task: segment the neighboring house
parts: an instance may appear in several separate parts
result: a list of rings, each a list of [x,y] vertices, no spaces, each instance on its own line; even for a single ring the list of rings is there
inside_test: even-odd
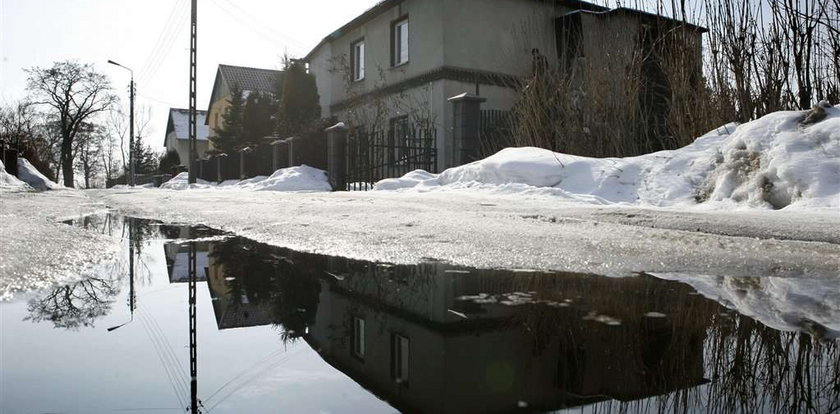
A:
[[[189,158],[189,109],[184,109],[170,108],[169,116],[164,145],[167,151],[174,149],[178,153],[181,165],[187,166]],[[196,111],[196,151],[199,158],[209,149],[209,129],[205,124],[206,111]]]
[[[620,68],[627,64],[616,59],[618,48],[641,48],[644,29],[651,19],[668,20],[661,17],[623,8],[612,10],[582,1],[496,0],[384,0],[323,39],[305,58],[316,79],[323,117],[332,117],[357,125],[391,127],[409,122],[431,124],[436,131],[439,169],[457,164],[457,148],[452,136],[454,114],[448,98],[467,92],[486,98],[482,109],[510,110],[519,96],[524,81],[541,65],[559,66],[571,42],[579,46],[575,57],[590,56]],[[681,25],[697,39],[695,52],[699,63],[701,29],[690,25]],[[578,23],[574,30],[567,30],[569,20]],[[627,41],[614,43],[606,39],[622,39]]]
[[[276,89],[276,84],[282,80],[283,71],[226,65],[219,65],[215,79],[207,114],[204,124],[210,127],[210,136],[216,136],[216,132],[222,127],[224,113],[230,105],[231,89],[236,85],[243,90],[243,100],[250,92],[256,92],[274,94]]]

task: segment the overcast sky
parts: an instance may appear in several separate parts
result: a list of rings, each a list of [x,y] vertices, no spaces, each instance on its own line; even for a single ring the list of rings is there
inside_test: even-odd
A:
[[[189,47],[189,0],[0,0],[0,104],[13,103],[25,97],[26,74],[22,70],[33,66],[48,67],[54,62],[70,59],[95,64],[97,70],[109,76],[116,91],[127,103],[129,72],[105,62],[110,59],[132,69],[137,83],[137,104],[152,106],[153,116],[150,134],[143,141],[156,147],[162,147],[169,107],[188,107]],[[220,63],[261,68],[278,69],[284,51],[301,58],[325,36],[375,4],[376,0],[198,0],[198,109],[207,109],[216,69]]]

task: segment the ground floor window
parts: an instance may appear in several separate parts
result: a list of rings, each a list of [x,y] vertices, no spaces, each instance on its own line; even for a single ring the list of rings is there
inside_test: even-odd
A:
[[[392,334],[391,349],[391,365],[392,377],[396,383],[406,385],[408,384],[409,376],[409,339],[406,337],[399,334]]]

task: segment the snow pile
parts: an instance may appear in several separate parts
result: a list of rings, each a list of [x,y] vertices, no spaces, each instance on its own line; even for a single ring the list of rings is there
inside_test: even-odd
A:
[[[507,148],[485,159],[447,170],[437,176],[418,169],[400,178],[382,180],[376,184],[375,190],[427,191],[472,188],[504,193],[522,193],[552,195],[576,201],[599,204],[635,204],[657,206],[730,205],[777,209],[789,207],[812,208],[840,208],[840,106],[826,108],[826,119],[810,126],[802,126],[803,111],[778,112],[739,126],[729,124],[706,134],[684,148],[625,158],[590,158],[557,153],[538,148]]]
[[[16,177],[6,172],[5,167],[2,161],[0,161],[0,192],[11,191],[29,191],[33,189],[30,186]]]
[[[690,285],[703,296],[716,301],[728,308],[757,320],[773,329],[787,331],[807,331],[820,337],[835,338],[840,337],[840,290],[835,288],[840,282],[839,278],[726,277],[678,274],[655,274],[655,276],[665,279],[678,281]]]
[[[210,183],[206,181],[201,179],[197,179],[195,184],[190,185],[188,181],[189,177],[188,172],[182,172],[177,175],[165,183],[162,184],[160,188],[162,189],[179,190],[185,190],[191,188],[209,188],[211,187]]]
[[[35,189],[40,190],[46,190],[65,189],[65,187],[50,180],[40,172],[25,158],[18,158],[18,175],[20,180],[25,182]]]
[[[276,170],[270,177],[260,176],[240,181],[228,180],[217,184],[198,179],[196,184],[188,185],[188,173],[184,172],[179,174],[161,186],[161,189],[182,190],[191,188],[196,189],[205,189],[212,188],[220,190],[232,189],[236,190],[296,192],[309,191],[332,191],[325,171],[304,165]]]
[[[331,191],[332,189],[325,171],[304,165],[301,166],[286,168],[278,170],[269,177],[257,177],[239,182],[235,187],[241,189],[259,191]]]

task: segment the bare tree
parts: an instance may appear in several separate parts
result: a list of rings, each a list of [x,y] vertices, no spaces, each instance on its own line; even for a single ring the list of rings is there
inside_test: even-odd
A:
[[[91,188],[92,180],[96,178],[100,173],[105,172],[105,164],[102,160],[102,156],[105,152],[105,148],[108,144],[108,135],[103,126],[94,124],[86,124],[85,128],[77,136],[74,152],[74,157],[77,169],[82,172],[85,184],[85,188]]]
[[[110,82],[105,76],[95,71],[91,64],[83,64],[73,61],[55,62],[51,68],[34,67],[25,71],[28,73],[27,87],[33,98],[34,103],[48,106],[57,119],[57,125],[61,136],[60,161],[65,186],[74,187],[74,165],[73,154],[74,142],[85,121],[99,113],[108,110],[117,99],[111,92]]]

